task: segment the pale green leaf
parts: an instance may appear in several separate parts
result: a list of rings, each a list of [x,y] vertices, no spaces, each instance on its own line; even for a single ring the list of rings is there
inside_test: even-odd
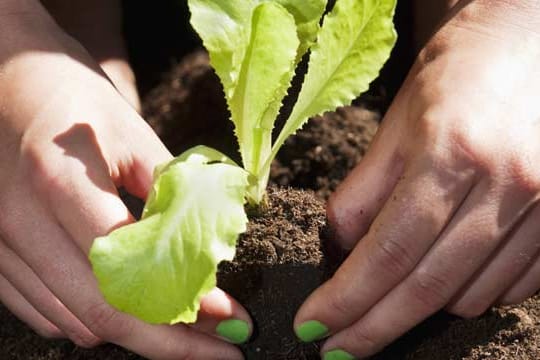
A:
[[[244,166],[251,173],[257,172],[263,160],[267,157],[271,150],[271,133],[283,99],[294,75],[295,60],[299,44],[294,17],[282,6],[274,2],[263,2],[255,8],[252,19],[251,36],[237,86],[229,105],[239,143]]]
[[[252,16],[256,7],[260,4],[267,2],[278,3],[294,16],[300,41],[297,51],[297,60],[301,58],[313,43],[319,29],[319,23],[324,12],[327,0],[187,0],[191,14],[191,23],[201,38],[210,55],[212,65],[222,82],[228,100],[232,96],[240,73],[251,35]],[[279,24],[275,25],[275,30],[279,30]]]
[[[335,7],[330,14],[326,16],[318,36],[317,43],[313,46],[308,69],[301,92],[290,116],[272,149],[272,154],[267,160],[259,176],[269,170],[270,163],[286,139],[293,134],[312,116],[333,110],[340,106],[348,105],[354,99],[369,88],[369,84],[378,76],[380,70],[388,58],[397,38],[393,23],[396,0],[337,0]]]
[[[297,56],[297,60],[300,60],[301,58],[314,43],[317,37],[317,34],[320,28],[320,21],[326,8],[327,0],[273,0],[285,7],[285,8],[294,16],[298,31],[298,36],[300,40],[300,44]]]
[[[91,249],[90,259],[101,290],[108,302],[119,310],[133,315],[149,323],[191,323],[196,320],[201,298],[216,286],[217,266],[222,260],[233,260],[237,236],[246,230],[247,218],[243,207],[247,183],[247,173],[239,167],[224,163],[213,163],[227,158],[217,151],[206,148],[199,148],[164,167],[155,181],[141,221],[118,229],[107,236],[96,239]]]
[[[203,41],[205,47],[209,52],[212,65],[222,82],[227,99],[232,97],[240,72],[250,37],[250,31],[252,12],[258,0],[189,0],[188,4],[191,14],[191,23]]]

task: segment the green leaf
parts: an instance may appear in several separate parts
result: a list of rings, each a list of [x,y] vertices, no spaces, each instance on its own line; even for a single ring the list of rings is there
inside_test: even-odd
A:
[[[272,130],[294,74],[295,66],[313,43],[320,28],[320,20],[326,7],[327,0],[234,0],[230,1],[216,0],[189,0],[188,4],[192,13],[191,22],[203,40],[205,46],[210,53],[211,63],[222,82],[238,141],[244,167],[250,174],[258,174],[272,150]],[[248,199],[252,202],[259,203],[265,191],[268,175],[267,173],[251,183]]]
[[[271,133],[283,99],[286,93],[294,73],[296,55],[299,44],[294,17],[288,13],[286,9],[274,2],[264,2],[255,8],[252,19],[251,37],[240,75],[238,84],[229,105],[236,132],[245,169],[252,173],[256,173],[271,150]]]
[[[237,83],[250,37],[250,31],[252,12],[258,0],[189,0],[188,4],[191,14],[191,23],[201,38],[210,55],[211,64],[221,80],[227,99],[231,98]]]
[[[300,40],[300,44],[297,56],[297,60],[298,62],[314,43],[317,37],[318,32],[320,28],[320,21],[326,8],[327,0],[273,0],[285,7],[293,16],[294,16],[298,31],[298,36]]]
[[[212,65],[222,82],[227,99],[231,98],[237,83],[251,35],[252,16],[256,7],[260,4],[270,2],[268,0],[187,0],[191,14],[191,24],[202,39],[205,47],[209,52]],[[269,0],[281,5],[294,16],[298,31],[300,42],[297,52],[297,61],[301,58],[313,43],[319,29],[319,23],[326,6],[327,0]],[[277,23],[273,31],[279,28]]]
[[[215,287],[217,266],[222,260],[233,260],[237,236],[246,230],[247,218],[243,207],[247,183],[247,173],[239,167],[225,163],[213,163],[217,161],[227,161],[223,154],[205,147],[199,147],[181,156],[162,169],[155,181],[141,221],[119,228],[107,236],[96,239],[91,249],[90,259],[101,290],[108,302],[119,310],[133,315],[149,323],[193,323],[196,319],[201,297]]]
[[[369,88],[369,84],[378,76],[380,70],[390,55],[397,38],[392,19],[395,11],[396,0],[337,0],[335,7],[326,17],[318,36],[317,43],[313,46],[309,66],[301,92],[291,114],[272,149],[272,153],[257,176],[261,176],[269,171],[270,163],[286,139],[297,131],[312,116],[333,110],[340,106],[348,105],[354,99]]]

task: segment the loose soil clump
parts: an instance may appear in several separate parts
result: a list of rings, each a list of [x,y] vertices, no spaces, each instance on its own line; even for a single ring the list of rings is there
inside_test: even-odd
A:
[[[355,106],[339,108],[337,111],[313,118],[308,123],[302,131],[287,140],[285,145],[272,165],[271,172],[271,180],[278,185],[313,190],[320,199],[327,199],[349,172],[362,158],[365,154],[371,141],[377,130],[380,117],[379,113]]]
[[[245,306],[256,322],[256,332],[252,340],[242,347],[247,359],[303,360],[318,358],[318,344],[301,344],[297,340],[292,327],[295,313],[307,296],[329,277],[331,271],[328,253],[320,240],[325,224],[325,211],[323,202],[317,199],[312,192],[271,187],[268,193],[269,205],[267,209],[251,217],[247,232],[240,237],[235,258],[232,262],[221,264],[218,279],[218,286],[229,293]]]

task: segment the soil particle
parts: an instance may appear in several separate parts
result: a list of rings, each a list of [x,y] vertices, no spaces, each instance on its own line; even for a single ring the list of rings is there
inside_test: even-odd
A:
[[[540,305],[540,296],[537,295],[519,305],[493,308],[480,317],[473,319],[461,319],[441,312],[417,327],[396,342],[374,359],[439,360],[531,360],[540,358]]]
[[[172,68],[164,77],[160,85],[151,91],[143,103],[143,111],[149,124],[160,137],[169,150],[176,156],[195,145],[205,145],[214,147],[239,161],[238,152],[232,124],[229,120],[229,115],[222,88],[218,78],[210,66],[208,56],[205,51],[200,50],[194,52]]]
[[[327,199],[349,172],[364,156],[371,141],[377,130],[380,117],[380,113],[362,108],[352,106],[338,109],[337,111],[313,118],[308,123],[304,129],[295,136],[288,139],[285,145],[272,165],[271,174],[272,181],[282,186],[313,190],[320,199]]]
[[[268,191],[270,207],[261,214],[251,218],[247,232],[240,237],[236,256],[233,262],[221,264],[218,285],[239,300],[248,310],[256,322],[256,331],[251,341],[242,347],[247,359],[273,359],[277,360],[300,359],[317,359],[319,349],[317,344],[302,344],[296,339],[292,325],[296,311],[308,295],[322,283],[328,276],[329,271],[320,238],[325,225],[325,215],[324,204],[314,196],[312,192],[272,187]]]

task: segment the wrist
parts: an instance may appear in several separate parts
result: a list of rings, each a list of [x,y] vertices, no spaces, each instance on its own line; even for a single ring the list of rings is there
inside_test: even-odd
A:
[[[0,0],[0,70],[16,56],[30,53],[45,52],[49,53],[58,51],[61,43],[60,39],[66,36],[38,0]]]
[[[487,0],[462,0],[454,6],[446,16],[446,20],[441,25],[422,51],[420,55],[428,58],[450,49],[458,48],[495,48],[500,52],[512,53],[516,56],[525,52],[527,57],[533,56],[538,58],[540,54],[540,5],[535,1]]]
[[[460,0],[458,4],[451,11],[450,17],[455,16],[457,24],[466,26],[476,22],[478,28],[490,31],[493,35],[506,34],[510,36],[540,36],[540,3],[535,0],[521,0],[517,1],[509,0]]]
[[[41,4],[39,0],[0,0],[0,19],[4,19],[5,17],[9,17],[17,15],[30,13],[35,12],[42,8]]]

